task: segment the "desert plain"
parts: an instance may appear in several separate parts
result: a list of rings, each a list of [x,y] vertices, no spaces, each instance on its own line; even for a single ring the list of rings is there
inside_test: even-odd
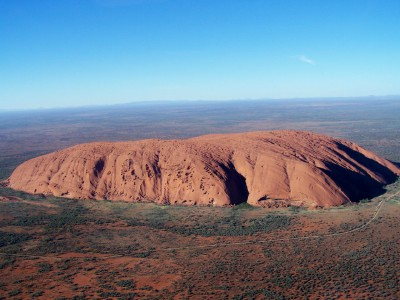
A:
[[[397,167],[400,160],[400,121],[398,117],[400,100],[390,98],[344,99],[268,101],[251,101],[138,104],[114,107],[3,113],[0,120],[0,167],[3,184],[0,190],[0,297],[18,299],[221,299],[394,299],[400,298],[400,182],[395,180],[374,197],[321,208],[296,206],[258,207],[243,203],[226,207],[169,205],[90,199],[67,199],[49,195],[24,193],[7,187],[7,180],[17,166],[29,159],[81,143],[148,139],[182,139],[206,134],[285,129],[305,130],[351,141],[389,161]]]

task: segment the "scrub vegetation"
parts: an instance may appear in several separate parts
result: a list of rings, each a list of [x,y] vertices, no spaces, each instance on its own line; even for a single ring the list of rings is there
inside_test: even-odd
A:
[[[367,201],[330,209],[307,210],[294,207],[287,209],[262,209],[243,204],[228,208],[169,206],[105,201],[75,200],[26,194],[0,186],[0,299],[91,299],[102,298],[125,299],[354,299],[400,299],[400,195],[388,198],[400,191],[400,181],[387,187],[387,193]],[[0,145],[0,177],[5,179],[20,162],[32,157],[78,143],[96,140],[129,140],[141,138],[178,138],[214,132],[242,131],[260,129],[306,129],[349,139],[393,161],[400,161],[398,101],[366,101],[362,105],[345,100],[331,103],[328,110],[325,102],[299,101],[295,103],[279,102],[238,102],[234,105],[218,104],[210,111],[209,104],[176,104],[157,109],[146,105],[120,108],[96,109],[89,114],[83,109],[72,110],[54,115],[43,113],[41,119],[34,121],[28,112],[3,115],[1,119],[0,136],[5,137]],[[383,198],[383,206],[376,218],[367,227],[362,227],[374,214],[377,206]],[[353,232],[341,234],[356,228]]]

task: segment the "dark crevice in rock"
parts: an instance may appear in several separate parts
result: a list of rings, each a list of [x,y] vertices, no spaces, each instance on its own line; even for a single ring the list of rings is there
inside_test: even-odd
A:
[[[234,166],[230,161],[227,166],[223,164],[220,165],[226,175],[226,186],[228,195],[231,200],[231,204],[236,205],[247,202],[249,193],[246,182],[246,178],[237,171]]]
[[[94,174],[96,177],[100,177],[101,173],[102,174],[104,167],[105,164],[103,159],[99,159],[96,163],[94,169]]]
[[[360,200],[373,198],[385,193],[385,189],[384,189],[382,184],[371,177],[367,175],[361,174],[342,167],[339,165],[332,163],[325,163],[329,170],[321,170],[327,174],[348,197],[352,202],[359,202]]]
[[[350,158],[356,161],[361,165],[367,168],[371,171],[378,175],[382,178],[387,181],[387,184],[392,183],[397,180],[397,175],[394,173],[389,169],[383,165],[376,161],[367,157],[361,153],[354,150],[350,148],[343,144],[337,143],[337,148],[345,152]]]

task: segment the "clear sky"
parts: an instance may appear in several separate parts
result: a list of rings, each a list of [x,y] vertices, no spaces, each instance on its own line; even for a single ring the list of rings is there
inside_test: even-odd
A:
[[[121,103],[146,100],[223,99],[354,96],[400,94],[400,0],[357,1],[347,0],[298,0],[294,1],[276,0],[28,0],[0,0],[0,109],[50,107]]]

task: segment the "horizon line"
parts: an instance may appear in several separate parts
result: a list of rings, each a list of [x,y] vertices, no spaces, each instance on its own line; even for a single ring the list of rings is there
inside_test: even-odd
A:
[[[221,99],[163,99],[141,100],[132,101],[106,104],[105,103],[99,104],[76,105],[68,106],[46,106],[22,108],[0,108],[0,113],[9,112],[23,112],[36,111],[57,110],[87,108],[94,108],[118,106],[128,105],[143,104],[155,104],[185,102],[191,103],[198,102],[230,102],[253,101],[273,101],[316,100],[323,100],[327,101],[332,100],[344,100],[359,99],[357,100],[376,98],[374,99],[385,98],[400,98],[400,94],[390,94],[388,95],[377,95],[355,96],[324,96],[302,97],[294,97],[272,98],[243,98]]]

